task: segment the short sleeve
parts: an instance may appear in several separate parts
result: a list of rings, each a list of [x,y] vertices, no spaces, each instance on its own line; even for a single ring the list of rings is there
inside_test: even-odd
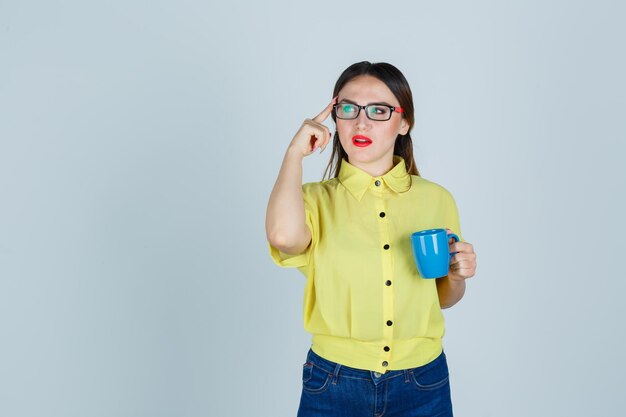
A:
[[[277,249],[268,242],[268,245],[271,257],[275,264],[282,267],[302,268],[308,265],[311,260],[311,254],[316,246],[317,238],[318,234],[317,209],[312,198],[309,193],[309,187],[305,184],[303,187],[303,191],[305,211],[305,222],[311,234],[311,242],[304,252],[297,254],[287,254]]]
[[[458,209],[455,201],[452,195],[446,190],[443,200],[444,205],[443,209],[445,217],[445,227],[450,229],[458,236],[460,240],[464,242],[461,230]]]

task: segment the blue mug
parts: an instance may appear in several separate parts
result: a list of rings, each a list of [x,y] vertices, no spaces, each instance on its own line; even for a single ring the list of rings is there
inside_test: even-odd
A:
[[[446,276],[448,273],[451,257],[457,252],[450,253],[449,248],[448,239],[451,237],[458,242],[459,238],[456,234],[452,233],[448,235],[446,229],[430,229],[412,233],[411,238],[412,250],[419,274],[424,278],[438,278]]]

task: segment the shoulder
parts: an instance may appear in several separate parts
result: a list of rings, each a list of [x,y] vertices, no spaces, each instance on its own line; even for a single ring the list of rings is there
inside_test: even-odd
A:
[[[334,193],[339,185],[339,181],[336,177],[332,179],[326,180],[318,182],[313,182],[302,184],[303,194],[307,197],[313,198],[317,199],[327,197]]]
[[[453,195],[443,186],[435,182],[429,180],[425,178],[419,177],[416,175],[411,175],[411,180],[412,180],[410,192],[413,198],[417,199],[430,201],[434,203],[442,204],[444,206],[456,206]]]
[[[415,175],[411,175],[411,191],[422,193],[427,193],[431,195],[435,195],[444,197],[448,197],[452,198],[452,194],[445,188],[441,185],[422,177]]]
[[[310,210],[314,207],[325,207],[331,204],[336,193],[340,181],[336,178],[333,179],[315,182],[306,183],[302,185],[303,195],[306,205]]]

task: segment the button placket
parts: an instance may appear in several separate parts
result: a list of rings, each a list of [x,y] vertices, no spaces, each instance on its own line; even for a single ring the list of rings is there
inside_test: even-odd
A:
[[[378,217],[380,245],[382,256],[382,274],[380,278],[383,291],[383,316],[381,317],[383,329],[383,344],[381,347],[378,365],[379,371],[384,373],[390,362],[390,347],[393,337],[394,304],[393,287],[391,284],[391,277],[393,277],[393,243],[391,239],[388,220],[389,220],[389,212],[386,204],[388,199],[381,196],[376,202],[375,210]]]

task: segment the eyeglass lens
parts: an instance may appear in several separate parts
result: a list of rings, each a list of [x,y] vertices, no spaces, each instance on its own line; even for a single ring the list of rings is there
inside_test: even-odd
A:
[[[391,114],[391,110],[389,107],[382,105],[369,105],[365,107],[366,113],[368,117],[373,120],[379,120],[384,121],[389,119]],[[356,105],[348,103],[341,103],[336,107],[337,117],[344,119],[353,119],[357,117],[360,110],[360,108]]]

